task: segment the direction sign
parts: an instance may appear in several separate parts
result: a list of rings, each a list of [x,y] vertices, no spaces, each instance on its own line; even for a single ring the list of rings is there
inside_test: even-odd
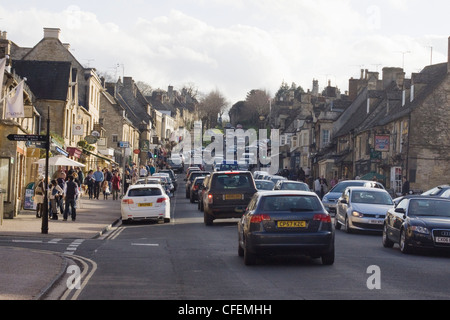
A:
[[[8,140],[13,141],[22,141],[41,142],[45,142],[47,141],[47,137],[44,135],[19,135],[11,134],[7,136]]]

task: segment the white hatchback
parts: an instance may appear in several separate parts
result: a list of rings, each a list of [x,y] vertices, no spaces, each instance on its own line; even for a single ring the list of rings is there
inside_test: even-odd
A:
[[[170,198],[165,192],[163,186],[156,184],[143,184],[139,185],[133,185],[128,188],[126,195],[122,198],[121,205],[121,210],[122,222],[125,223],[130,221],[147,220],[156,220],[159,222],[170,222]]]

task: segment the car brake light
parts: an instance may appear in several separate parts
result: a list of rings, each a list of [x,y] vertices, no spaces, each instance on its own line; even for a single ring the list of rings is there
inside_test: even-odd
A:
[[[255,214],[254,216],[253,214],[250,220],[250,223],[260,223],[264,221],[270,221],[271,219],[270,215],[266,214]]]
[[[128,205],[134,204],[134,201],[131,199],[123,199],[123,201],[121,201],[125,204],[129,204]]]
[[[164,197],[161,198],[158,198],[157,201],[157,203],[162,203],[166,201],[168,199]]]
[[[314,221],[318,221],[326,223],[331,223],[331,216],[327,214],[315,214],[313,218]]]
[[[213,195],[212,194],[208,194],[208,203],[211,204],[213,203]]]

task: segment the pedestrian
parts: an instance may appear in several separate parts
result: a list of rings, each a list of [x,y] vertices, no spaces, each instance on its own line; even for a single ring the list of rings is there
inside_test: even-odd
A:
[[[112,180],[112,192],[113,200],[118,200],[118,196],[120,189],[120,177],[118,172],[114,172]]]
[[[57,206],[60,197],[63,197],[64,193],[64,192],[58,184],[56,180],[52,180],[51,183],[51,188],[49,193],[50,205],[50,209],[49,218],[53,220],[58,220],[58,204]]]
[[[104,180],[102,183],[102,186],[101,186],[104,198],[104,200],[107,200],[108,196],[109,194],[110,196],[110,192],[109,185],[108,181]]]
[[[324,177],[323,175],[320,180],[320,193],[321,194],[320,196],[322,200],[324,196],[328,191],[328,185],[327,181]]]
[[[403,177],[402,181],[403,179],[402,191],[402,195],[405,196],[409,194],[410,194],[410,182],[408,181],[406,176],[403,176]]]
[[[111,171],[107,168],[105,168],[104,171],[104,176],[105,180],[109,183],[108,184],[110,190],[112,189],[112,185],[111,182],[113,175]]]
[[[40,175],[37,182],[35,183],[34,192],[34,201],[36,204],[36,218],[41,218],[44,210],[44,196],[45,188],[44,179],[45,179],[43,175]]]
[[[302,167],[299,167],[298,174],[297,172],[298,180],[299,181],[305,182],[306,180],[306,176],[305,172]]]
[[[317,178],[314,182],[314,191],[322,200],[321,193],[321,180],[318,176]]]
[[[139,173],[137,168],[135,168],[132,173],[132,177],[131,179],[132,185],[136,184],[138,182],[139,178]]]
[[[66,182],[66,173],[61,170],[60,174],[59,172],[59,177],[57,178],[57,182],[61,189],[64,190],[65,190]],[[60,195],[62,196],[58,196],[57,201],[57,205],[59,206],[61,214],[62,213],[64,212],[64,195]]]
[[[89,196],[89,200],[93,198],[94,192],[95,181],[93,177],[93,170],[90,170],[84,180],[84,185],[88,186],[87,187],[87,191]]]
[[[150,164],[150,174],[152,177],[154,173],[155,175],[156,170],[155,166],[152,164],[154,163]]]
[[[142,165],[141,166],[139,173],[140,177],[147,177],[148,173],[147,169]]]
[[[64,221],[67,221],[69,210],[70,208],[71,212],[71,215],[72,221],[76,221],[76,206],[75,204],[77,196],[79,191],[77,183],[74,181],[74,177],[70,175],[66,184],[65,193],[65,208],[63,218]]]
[[[95,197],[98,201],[99,199],[99,198],[101,187],[102,182],[105,180],[103,172],[101,171],[101,167],[97,167],[97,172],[96,170],[93,174],[94,182],[94,199]]]
[[[81,187],[84,183],[84,174],[82,170],[78,167],[75,168],[75,172],[76,172],[78,176],[78,180],[76,181],[79,186]]]

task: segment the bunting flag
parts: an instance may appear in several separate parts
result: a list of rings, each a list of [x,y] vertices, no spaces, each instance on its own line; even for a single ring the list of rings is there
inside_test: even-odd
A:
[[[23,118],[25,117],[23,95],[24,81],[21,81],[18,86],[17,86],[15,95],[12,97],[7,97],[6,100],[6,110],[5,117],[6,119],[11,118]]]
[[[6,58],[2,58],[4,59],[0,59],[0,98],[1,98],[3,90],[3,83],[4,75],[6,64]]]

